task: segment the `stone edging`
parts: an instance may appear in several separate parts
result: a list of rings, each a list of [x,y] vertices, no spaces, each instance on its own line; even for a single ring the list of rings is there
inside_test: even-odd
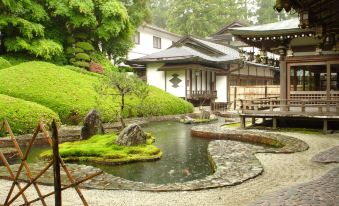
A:
[[[321,152],[313,157],[312,160],[312,161],[322,163],[339,163],[339,145],[334,147],[333,147],[325,151]]]
[[[218,124],[214,125],[204,125],[192,127],[194,131],[198,131],[202,134],[208,134],[209,138],[213,134],[218,138],[223,138],[222,132],[229,134],[233,133],[232,140],[235,140],[235,136],[241,137],[241,135],[248,134],[256,138],[274,139],[283,143],[285,146],[281,148],[276,148],[258,145],[248,144],[237,141],[223,140],[217,140],[211,141],[208,147],[208,152],[210,159],[215,171],[213,174],[201,179],[181,183],[159,184],[153,184],[131,181],[105,173],[103,175],[96,177],[88,182],[83,183],[81,186],[85,188],[114,190],[117,189],[145,191],[174,191],[197,190],[214,188],[239,184],[247,180],[255,177],[259,175],[263,172],[263,168],[259,160],[255,157],[254,153],[264,152],[285,153],[298,152],[303,151],[308,149],[308,145],[302,141],[295,138],[283,135],[258,133],[254,131],[248,132],[233,130],[234,131],[225,130]],[[70,169],[76,178],[80,178],[88,174],[98,171],[99,169],[90,166],[69,164]],[[53,184],[53,178],[52,169],[45,176],[39,179],[41,183],[48,184]],[[37,163],[33,165],[33,174],[36,174],[42,167],[42,163]],[[5,178],[7,175],[3,167],[0,167],[0,178]],[[17,169],[18,165],[12,165],[14,171]],[[62,174],[62,179],[66,180],[65,174]]]

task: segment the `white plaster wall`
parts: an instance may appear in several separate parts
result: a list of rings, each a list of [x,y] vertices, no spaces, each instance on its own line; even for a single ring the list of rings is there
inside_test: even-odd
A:
[[[217,96],[217,100],[216,98],[215,102],[227,102],[227,76],[216,76],[216,84]]]
[[[160,67],[164,65],[163,63],[153,63],[147,65],[146,73],[147,77],[147,82],[148,84],[159,88],[163,90],[165,90],[165,72],[163,71],[157,71]]]
[[[170,93],[175,96],[179,97],[183,97],[184,98],[186,93],[185,90],[186,90],[185,85],[185,70],[178,70],[176,71],[166,71],[166,91]],[[179,75],[178,77],[181,81],[178,85],[178,87],[177,88],[173,87],[173,83],[170,80],[174,78],[173,75],[175,74]]]
[[[150,30],[145,31],[142,27],[137,30],[140,32],[140,44],[135,44],[134,48],[129,52],[128,57],[129,60],[139,58],[145,56],[149,54],[155,53],[163,50],[166,49],[172,45],[173,41],[171,39],[164,37],[169,35],[160,35],[158,31],[156,35],[150,32],[152,31]],[[153,48],[153,36],[160,37],[161,39],[161,49]]]

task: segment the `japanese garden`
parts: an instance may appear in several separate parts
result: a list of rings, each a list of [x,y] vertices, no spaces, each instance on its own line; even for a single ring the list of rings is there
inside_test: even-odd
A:
[[[339,33],[338,14],[339,2],[322,0],[208,0],[204,1],[152,0],[0,0],[0,205],[206,205],[339,205],[339,177]]]

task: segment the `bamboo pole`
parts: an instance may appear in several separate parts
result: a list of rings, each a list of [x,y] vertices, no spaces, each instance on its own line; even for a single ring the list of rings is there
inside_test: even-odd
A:
[[[7,131],[9,133],[13,143],[16,149],[17,150],[22,162],[21,163],[19,169],[15,178],[15,180],[12,185],[5,202],[6,205],[12,194],[15,184],[14,182],[17,181],[21,172],[23,166],[24,166],[26,170],[27,176],[30,182],[32,182],[32,175],[29,167],[26,161],[28,155],[34,141],[39,131],[39,127],[38,126],[34,133],[34,134],[26,151],[25,155],[24,156],[19,145],[17,142],[15,137],[7,120],[4,120],[4,124]],[[33,182],[33,185],[38,194],[39,197],[43,197],[42,196],[41,192],[37,184]],[[41,203],[42,201],[43,206],[47,206],[47,205],[44,200],[44,199],[41,198]]]
[[[78,180],[74,183],[73,183],[61,188],[61,191],[65,190],[71,187],[74,187],[84,182],[97,176],[102,174],[104,172],[102,171],[95,173],[88,176],[82,179]],[[40,198],[36,198],[36,199],[29,201],[28,204],[31,204],[40,200]],[[47,194],[42,197],[44,198],[48,197],[54,194],[56,192],[51,192]],[[25,204],[20,205],[23,206],[25,206]]]
[[[14,173],[13,172],[10,167],[10,166],[2,152],[0,152],[0,158],[3,163],[5,166],[9,174],[12,181],[14,181],[15,177]],[[14,182],[19,190],[20,192],[22,189],[20,183],[16,181],[17,182]],[[22,192],[22,196],[23,198],[25,203],[27,204],[28,202],[28,200],[25,194],[23,193]]]
[[[60,169],[59,152],[59,148],[58,133],[56,123],[54,119],[52,125],[52,126],[53,154],[53,159],[54,165],[53,163],[54,182],[55,200],[55,206],[61,206],[62,204],[61,184]]]
[[[53,165],[53,161],[50,161],[45,167],[42,171],[38,172],[40,173],[35,176],[37,177],[35,177],[20,190],[19,193],[16,194],[13,198],[9,200],[8,205],[12,204],[19,196],[33,184],[34,184],[34,182],[38,179]]]
[[[59,156],[60,163],[68,178],[72,184],[75,184],[75,181],[72,175],[69,171],[65,164],[60,155]],[[88,206],[88,204],[82,193],[80,189],[75,185],[74,188],[78,194],[82,201],[84,205],[84,206]],[[44,136],[47,140],[49,143],[51,147],[52,145],[52,140],[49,135],[48,133],[43,126],[41,122],[40,125],[39,123],[41,129],[45,135]]]

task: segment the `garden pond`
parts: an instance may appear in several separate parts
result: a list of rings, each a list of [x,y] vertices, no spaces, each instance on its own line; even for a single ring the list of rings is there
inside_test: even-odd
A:
[[[178,182],[184,182],[203,178],[213,173],[211,165],[208,159],[207,148],[210,140],[191,136],[191,127],[194,126],[171,121],[167,121],[163,122],[158,122],[150,123],[143,127],[144,131],[152,133],[156,139],[154,144],[163,151],[163,155],[160,160],[148,162],[139,162],[113,166],[81,162],[78,164],[84,164],[97,167],[110,174],[130,180],[139,182],[163,184]],[[41,161],[38,157],[40,153],[49,148],[43,147],[34,147],[28,159],[29,162]]]

